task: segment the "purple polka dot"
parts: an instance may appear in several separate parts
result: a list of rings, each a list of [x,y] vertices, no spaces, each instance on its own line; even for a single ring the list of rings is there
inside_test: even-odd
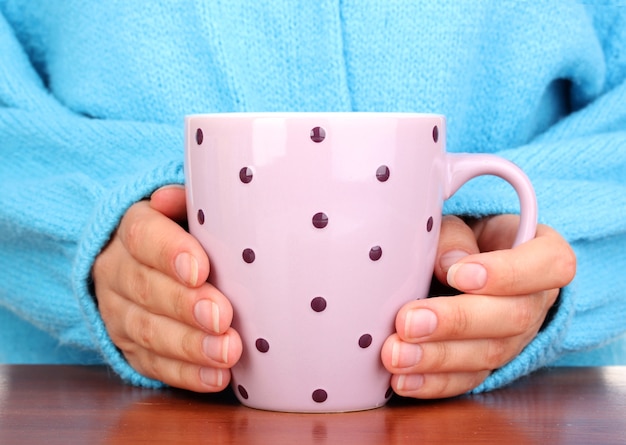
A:
[[[242,257],[245,262],[249,264],[255,261],[255,253],[252,249],[248,248],[245,248],[242,253]]]
[[[199,209],[197,213],[197,219],[199,224],[202,225],[203,225],[205,221],[205,217],[204,213],[202,209]]]
[[[268,352],[270,348],[269,342],[266,339],[260,338],[256,340],[255,345],[258,351],[264,353]]]
[[[325,130],[321,127],[316,127],[311,130],[310,135],[311,140],[316,143],[320,143],[321,142],[325,139],[326,135],[326,134]]]
[[[318,403],[322,403],[326,401],[328,396],[326,391],[322,389],[316,389],[312,394],[312,398],[314,401]]]
[[[196,131],[195,138],[198,145],[200,145],[204,142],[203,141],[204,138],[202,129],[198,128]]]
[[[313,226],[319,229],[324,228],[327,226],[328,222],[328,218],[326,214],[322,212],[319,212],[314,215],[312,219]]]
[[[241,385],[238,385],[237,389],[242,398],[246,399],[250,398],[249,397],[247,390]]]
[[[248,167],[244,167],[240,170],[239,175],[239,177],[242,183],[247,184],[251,182],[253,178],[253,174],[252,170]]]
[[[390,175],[390,171],[388,167],[384,165],[382,165],[377,169],[376,174],[376,178],[381,182],[385,182],[389,179]]]
[[[369,334],[363,334],[359,339],[358,343],[360,347],[364,349],[367,348],[371,345],[372,341],[372,336]]]
[[[434,224],[434,221],[432,216],[427,220],[427,224],[426,226],[427,232],[431,232],[433,228]]]
[[[319,296],[314,298],[311,301],[311,308],[316,312],[321,312],[325,310],[327,306],[327,304],[326,300],[322,297]]]
[[[436,143],[438,142],[439,136],[439,131],[438,126],[434,126],[432,132],[433,141]]]
[[[373,261],[378,261],[382,256],[382,248],[379,246],[375,246],[370,249],[369,254],[369,258]]]

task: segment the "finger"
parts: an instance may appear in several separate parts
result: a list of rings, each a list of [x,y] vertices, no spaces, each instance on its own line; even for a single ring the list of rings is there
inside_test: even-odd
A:
[[[529,332],[536,332],[542,324],[548,310],[553,304],[559,292],[555,289],[526,296],[507,296],[463,295],[455,297],[440,297],[413,301],[402,307],[396,318],[396,333],[405,341],[413,343],[431,341],[514,337]]]
[[[383,346],[381,354],[383,363],[387,370],[394,374],[411,374],[418,373],[425,374],[435,372],[473,372],[497,369],[510,361],[521,352],[534,335],[528,333],[522,336],[497,339],[486,339],[416,343],[406,343],[396,335],[389,337]]]
[[[196,326],[210,333],[221,334],[230,326],[233,316],[233,309],[229,300],[216,288],[211,284],[206,282],[196,288],[189,288],[157,270],[141,264],[134,259],[126,250],[119,239],[114,239],[103,253],[97,258],[94,268],[96,294],[101,304],[107,304],[103,297],[105,293],[113,292],[153,313],[171,318],[192,326]]]
[[[191,326],[196,326],[210,333],[217,334],[223,333],[231,324],[233,316],[233,309],[231,303],[219,290],[209,283],[205,283],[201,286],[196,288],[188,288],[177,281],[155,270],[131,261],[127,263],[120,261],[120,273],[125,273],[125,279],[117,281],[111,284],[113,290],[139,306],[152,313],[174,319]]]
[[[445,215],[442,220],[441,230],[439,239],[434,273],[439,282],[447,284],[447,275],[449,268],[463,258],[471,254],[478,254],[479,250],[473,230],[462,220],[455,216]]]
[[[172,219],[179,222],[186,220],[186,199],[184,186],[177,184],[171,184],[157,189],[151,196],[149,203],[151,207]]]
[[[474,233],[481,251],[504,250],[512,248],[518,229],[520,222],[520,216],[512,214],[501,214],[477,219],[471,221],[470,225]]]
[[[130,365],[141,374],[145,376],[165,383],[173,387],[179,388],[201,393],[214,392],[219,392],[226,388],[230,382],[231,374],[229,369],[206,367],[152,354],[144,350],[133,354],[130,354],[126,357]]]
[[[138,262],[156,269],[189,286],[197,286],[206,281],[209,273],[209,263],[208,258],[198,241],[175,222],[150,206],[147,202],[143,201],[131,206],[124,217],[118,230],[119,237],[125,247]]]
[[[546,225],[538,225],[536,238],[511,249],[495,250],[462,258],[448,270],[446,279],[450,285],[461,291],[494,295],[521,295],[530,294],[544,289],[561,288],[570,283],[576,273],[576,257],[571,247],[556,231]],[[478,243],[483,251],[508,245],[514,226],[512,218],[495,218],[483,225],[478,237]],[[504,224],[496,224],[497,220]]]
[[[227,329],[225,333],[221,335],[208,334],[199,330],[165,317],[152,314],[126,300],[119,300],[117,313],[125,313],[122,320],[110,323],[110,332],[111,338],[122,351],[131,352],[138,348],[146,350],[157,355],[185,362],[220,368],[232,367],[240,358],[242,347],[240,336],[231,328]]]
[[[391,385],[395,392],[402,396],[423,399],[431,399],[452,397],[463,394],[475,388],[488,377],[490,371],[481,371],[479,372],[443,373],[431,374],[401,374],[392,376]]]

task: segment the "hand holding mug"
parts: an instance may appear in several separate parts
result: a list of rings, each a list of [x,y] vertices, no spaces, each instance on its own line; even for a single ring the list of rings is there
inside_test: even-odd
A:
[[[138,202],[128,210],[108,245],[97,258],[93,268],[94,285],[99,310],[111,339],[133,368],[144,375],[172,386],[200,392],[213,392],[223,390],[230,382],[230,368],[239,358],[242,346],[240,337],[230,326],[232,318],[232,306],[225,296],[207,281],[210,267],[207,256],[195,238],[185,231],[178,222],[186,219],[184,191],[182,187],[166,187],[155,192],[151,200]]]
[[[382,350],[382,358],[385,366],[393,375],[392,386],[399,395],[418,398],[436,398],[456,396],[475,388],[493,371],[513,359],[536,335],[559,294],[559,290],[573,279],[576,269],[576,258],[570,246],[556,231],[544,225],[538,225],[535,239],[509,250],[520,219],[513,215],[499,215],[474,221],[468,224],[454,216],[444,217],[438,250],[435,271],[436,279],[465,293],[454,297],[438,297],[410,302],[399,311],[396,321],[396,331],[386,342]]]

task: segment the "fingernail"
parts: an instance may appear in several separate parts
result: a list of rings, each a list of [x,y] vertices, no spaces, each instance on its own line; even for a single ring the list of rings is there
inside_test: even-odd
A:
[[[161,187],[154,191],[154,193],[156,193],[162,190],[175,189],[180,189],[184,190],[185,189],[184,185],[175,183],[171,183],[173,184],[167,184]]]
[[[194,256],[193,256],[185,252],[178,255],[175,260],[175,268],[178,275],[183,282],[192,286],[196,286],[198,279],[198,263]]]
[[[422,387],[424,383],[424,376],[420,374],[401,374],[396,383],[396,388],[398,392],[405,391],[413,391],[418,389]]]
[[[200,368],[200,380],[207,385],[215,387],[221,387],[223,384],[223,370],[214,368]]]
[[[408,311],[405,317],[405,336],[411,339],[417,339],[432,334],[437,326],[437,317],[435,313],[427,309],[414,309],[409,311]]]
[[[180,189],[184,190],[185,189],[184,185],[180,184],[167,184],[157,189],[152,193],[151,197],[163,190],[172,189]]]
[[[481,289],[487,284],[487,271],[481,264],[473,263],[457,263],[450,267],[447,276],[447,280],[449,285],[461,291],[469,291]]]
[[[448,252],[447,252],[440,257],[439,264],[442,270],[447,270],[456,263],[463,258],[470,254],[462,250],[453,250]]]
[[[208,300],[199,300],[194,307],[194,316],[197,322],[206,329],[216,333],[220,333],[220,321],[219,306],[215,302]]]
[[[228,359],[229,336],[222,336],[218,337],[210,335],[207,335],[203,340],[203,349],[204,353],[207,357],[211,358],[216,361],[220,361],[223,363],[227,363]]]
[[[421,345],[405,343],[398,341],[392,345],[392,366],[395,368],[406,368],[414,366],[421,360],[423,351]]]

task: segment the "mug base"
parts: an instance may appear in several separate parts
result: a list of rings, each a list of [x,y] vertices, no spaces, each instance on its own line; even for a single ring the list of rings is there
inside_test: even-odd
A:
[[[347,404],[343,407],[339,406],[335,407],[326,406],[314,407],[309,406],[305,407],[301,407],[290,405],[258,404],[251,404],[244,400],[240,399],[239,400],[242,404],[248,408],[258,410],[265,411],[301,414],[336,414],[374,410],[385,406],[388,400],[383,400],[382,402],[372,405],[361,405],[355,406]]]
[[[280,391],[276,392],[270,391],[259,397],[252,397],[244,387],[236,384],[232,385],[236,397],[242,405],[254,409],[266,411],[297,413],[342,413],[372,410],[382,407],[389,401],[393,394],[391,386],[385,391],[366,394],[362,392],[338,394],[334,393],[328,394],[323,390],[314,391],[310,398],[302,398]]]

